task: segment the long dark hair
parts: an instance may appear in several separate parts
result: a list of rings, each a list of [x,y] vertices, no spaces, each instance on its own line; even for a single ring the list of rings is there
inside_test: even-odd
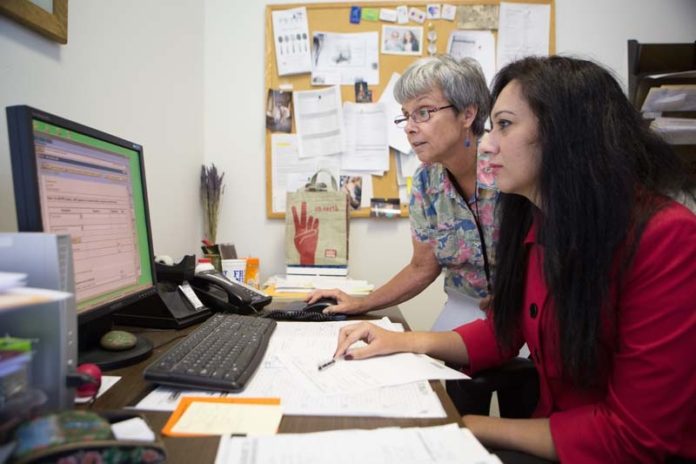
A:
[[[528,58],[509,64],[498,73],[493,84],[493,101],[512,80],[520,83],[521,93],[538,119],[538,139],[542,153],[538,190],[541,197],[541,212],[527,198],[511,194],[501,194],[502,218],[497,253],[497,277],[494,284],[494,325],[501,348],[510,348],[521,315],[527,254],[523,242],[535,215],[539,215],[537,239],[544,247],[543,271],[556,312],[560,355],[557,359],[565,376],[578,385],[587,385],[609,366],[601,366],[599,350],[610,349],[599,345],[602,320],[614,321],[614,309],[608,300],[610,280],[619,278],[630,262],[647,220],[666,203],[665,194],[687,190],[689,180],[681,161],[664,141],[648,129],[611,74],[594,62],[553,55],[547,58]],[[621,263],[616,261],[619,251]]]

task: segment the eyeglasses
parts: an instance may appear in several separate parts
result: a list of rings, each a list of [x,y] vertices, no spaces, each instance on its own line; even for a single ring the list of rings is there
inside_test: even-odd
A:
[[[431,117],[431,114],[444,109],[451,108],[455,106],[450,104],[445,106],[433,108],[422,107],[418,109],[412,113],[399,116],[394,119],[396,126],[401,128],[405,127],[407,122],[409,118],[416,123],[420,123],[428,121]]]

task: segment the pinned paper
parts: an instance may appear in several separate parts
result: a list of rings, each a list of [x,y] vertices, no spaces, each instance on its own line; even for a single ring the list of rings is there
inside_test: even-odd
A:
[[[363,8],[362,11],[362,19],[366,21],[378,21],[379,19],[379,10],[375,8]]]
[[[239,398],[183,397],[162,430],[162,435],[178,437],[186,437],[235,434],[240,435],[271,435],[277,432],[282,416],[282,409],[280,403],[280,398]]]
[[[361,16],[361,7],[356,6],[352,6],[354,7],[351,7],[350,16],[350,23],[353,24],[360,24]]]
[[[440,4],[428,4],[426,7],[427,14],[427,18],[430,19],[440,19],[441,17],[441,8]]]
[[[454,21],[456,14],[456,6],[449,4],[443,4],[442,6],[441,15],[442,19],[448,20],[450,21]]]
[[[397,19],[397,23],[402,24],[406,24],[409,22],[408,7],[406,6],[398,6],[397,8],[396,6]]]
[[[409,19],[420,24],[424,23],[424,22],[426,18],[426,12],[417,8],[413,7],[412,6],[409,10]]]
[[[383,21],[390,22],[396,22],[397,18],[397,10],[393,9],[381,8],[380,11],[379,19]]]

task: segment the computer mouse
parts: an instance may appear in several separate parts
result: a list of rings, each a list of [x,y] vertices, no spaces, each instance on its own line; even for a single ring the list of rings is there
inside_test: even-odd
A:
[[[306,305],[303,310],[306,312],[315,312],[319,313],[323,312],[323,310],[329,306],[339,304],[335,298],[328,297],[324,297],[311,304]]]

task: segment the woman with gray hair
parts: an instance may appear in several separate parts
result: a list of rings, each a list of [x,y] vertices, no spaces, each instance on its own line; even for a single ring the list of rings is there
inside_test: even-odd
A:
[[[363,299],[354,298],[336,289],[313,292],[308,299],[310,303],[324,297],[335,297],[338,304],[329,307],[323,312],[357,314],[392,306],[408,300],[417,295],[435,280],[444,268],[448,300],[433,329],[449,330],[471,320],[485,316],[479,308],[486,306],[491,287],[497,226],[494,211],[498,195],[491,176],[487,173],[483,162],[477,162],[477,142],[484,132],[484,124],[489,112],[490,96],[480,65],[473,59],[456,60],[447,54],[420,59],[409,66],[395,85],[394,96],[402,106],[402,114],[394,119],[395,124],[404,129],[414,152],[422,163],[413,177],[409,214],[411,223],[413,251],[411,261],[388,282]]]

